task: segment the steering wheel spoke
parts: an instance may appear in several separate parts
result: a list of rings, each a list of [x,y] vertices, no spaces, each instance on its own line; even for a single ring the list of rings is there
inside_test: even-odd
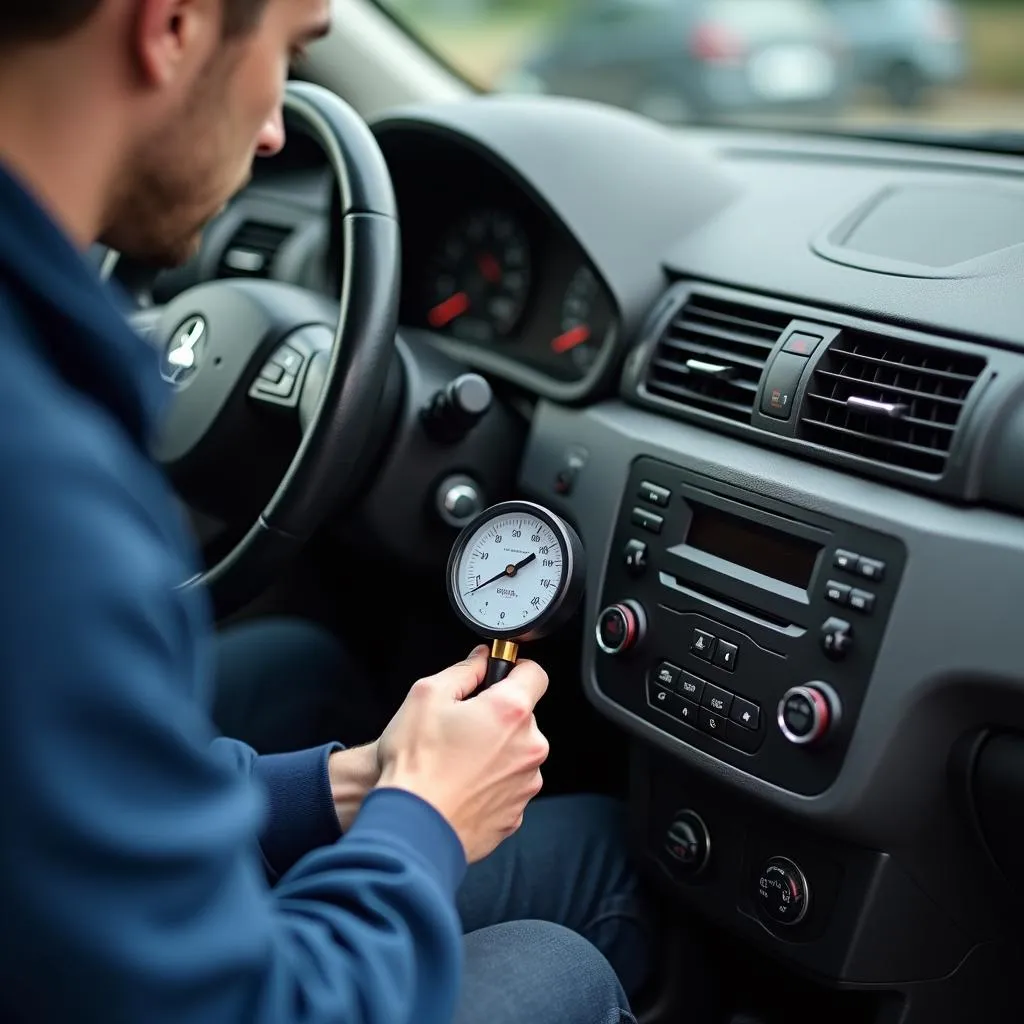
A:
[[[152,306],[132,312],[128,318],[131,325],[143,339],[158,347],[160,338],[159,329],[164,310],[163,306]]]

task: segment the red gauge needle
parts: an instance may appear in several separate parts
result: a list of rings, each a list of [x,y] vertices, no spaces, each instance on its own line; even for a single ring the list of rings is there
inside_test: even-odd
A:
[[[502,276],[502,271],[501,266],[497,259],[490,253],[481,253],[477,260],[479,269],[483,277],[489,282],[493,284],[500,283]]]
[[[464,292],[458,292],[434,307],[429,311],[427,319],[431,326],[437,328],[443,327],[466,312],[470,306],[469,296]]]
[[[590,329],[587,325],[581,324],[563,333],[551,342],[551,348],[555,353],[560,354],[567,352],[590,339],[591,335]]]

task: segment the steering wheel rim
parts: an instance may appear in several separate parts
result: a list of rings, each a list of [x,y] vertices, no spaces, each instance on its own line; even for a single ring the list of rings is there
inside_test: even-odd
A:
[[[401,260],[401,245],[397,205],[386,161],[368,125],[344,100],[318,85],[292,82],[287,87],[284,102],[285,119],[311,136],[323,149],[340,191],[342,271],[338,318],[333,328],[333,341],[318,396],[297,449],[278,486],[249,530],[219,562],[179,584],[183,588],[205,588],[219,617],[238,609],[265,589],[309,537],[329,516],[343,511],[363,477],[356,472],[362,451],[369,441],[375,413],[391,364],[398,319]],[[176,310],[205,288],[202,284],[173,300]],[[308,323],[309,302],[297,315],[296,328]],[[245,290],[258,289],[263,282],[245,281]],[[294,289],[296,298],[317,296]]]

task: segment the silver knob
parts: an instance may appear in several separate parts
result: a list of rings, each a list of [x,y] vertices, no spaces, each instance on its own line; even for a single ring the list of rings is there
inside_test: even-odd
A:
[[[442,482],[437,491],[437,508],[442,519],[449,525],[461,529],[483,510],[484,504],[478,485],[471,478],[464,476],[452,476]]]

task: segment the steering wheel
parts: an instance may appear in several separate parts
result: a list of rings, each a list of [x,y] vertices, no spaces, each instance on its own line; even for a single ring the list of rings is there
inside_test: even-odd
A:
[[[247,532],[219,562],[181,585],[207,588],[219,616],[237,609],[272,582],[313,532],[331,515],[342,513],[358,492],[360,455],[367,444],[391,363],[398,316],[401,251],[396,202],[386,162],[368,126],[349,105],[328,90],[306,83],[289,83],[285,98],[285,118],[320,143],[340,190],[341,286],[337,304],[305,289],[260,279],[228,278],[198,285],[174,297],[147,327],[160,356],[160,372],[175,393],[153,453],[176,481],[186,478],[229,492],[265,460],[267,422],[280,432],[283,416],[299,440],[297,450],[284,446],[283,478],[271,480],[271,495]]]

